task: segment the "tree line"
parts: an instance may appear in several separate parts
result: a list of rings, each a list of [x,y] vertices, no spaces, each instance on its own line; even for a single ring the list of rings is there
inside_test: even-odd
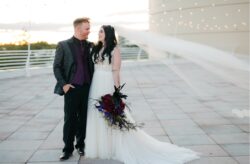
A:
[[[22,44],[17,45],[13,43],[1,44],[0,45],[0,50],[27,50],[28,48],[28,44],[27,42]],[[32,50],[47,49],[55,49],[57,44],[50,44],[44,41],[38,41],[40,42],[31,43],[30,45],[30,49]]]

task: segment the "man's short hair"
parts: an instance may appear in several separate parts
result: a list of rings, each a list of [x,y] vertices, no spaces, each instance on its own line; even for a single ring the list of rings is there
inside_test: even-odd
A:
[[[79,18],[75,19],[73,23],[74,27],[76,27],[84,22],[85,23],[90,23],[90,19],[87,17],[81,17],[83,18]]]

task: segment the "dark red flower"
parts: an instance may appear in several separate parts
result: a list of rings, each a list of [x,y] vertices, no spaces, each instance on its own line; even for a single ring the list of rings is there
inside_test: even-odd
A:
[[[102,105],[105,110],[110,112],[114,110],[115,108],[115,106],[113,102],[112,95],[111,94],[107,94],[103,96],[102,97]]]
[[[118,88],[114,86],[115,90],[115,91],[112,96],[112,94],[105,94],[103,97],[102,95],[100,100],[97,100],[99,104],[100,105],[96,105],[96,107],[98,110],[98,111],[102,112],[104,117],[109,123],[109,125],[119,127],[119,129],[123,130],[136,129],[137,125],[133,123],[130,122],[127,118],[124,112],[125,106],[127,106],[123,100],[122,101],[123,97],[125,99],[128,97],[120,92],[124,85],[124,84]]]

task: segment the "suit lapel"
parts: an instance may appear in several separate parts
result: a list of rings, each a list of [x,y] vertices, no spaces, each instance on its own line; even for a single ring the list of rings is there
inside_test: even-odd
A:
[[[73,61],[76,62],[76,54],[73,42],[73,38],[72,38],[68,40],[68,50],[69,48],[68,52],[69,51],[71,56],[73,57]]]

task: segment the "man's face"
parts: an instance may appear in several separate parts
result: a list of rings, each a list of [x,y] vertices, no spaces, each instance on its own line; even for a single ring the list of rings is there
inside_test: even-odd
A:
[[[79,27],[79,33],[81,38],[84,39],[88,39],[88,36],[90,32],[90,24],[86,22],[83,22]]]

